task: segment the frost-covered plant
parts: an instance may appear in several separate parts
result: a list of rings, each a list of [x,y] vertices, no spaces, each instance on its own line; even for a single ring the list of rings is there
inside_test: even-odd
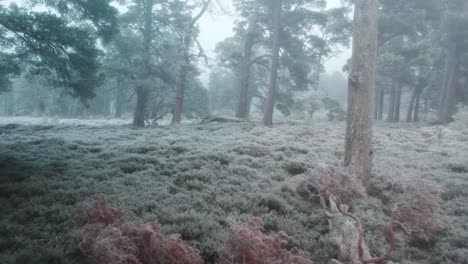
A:
[[[392,216],[394,220],[402,224],[411,232],[411,236],[415,238],[424,237],[429,237],[443,230],[446,219],[441,213],[439,206],[442,201],[442,188],[433,181],[425,180],[401,180],[395,184],[400,194],[393,206]]]
[[[401,180],[394,184],[397,191],[387,223],[385,226],[384,233],[389,242],[389,246],[383,255],[375,258],[365,258],[364,253],[366,247],[364,238],[365,228],[359,217],[352,212],[347,211],[347,207],[340,196],[344,194],[346,198],[351,198],[357,191],[343,192],[339,185],[340,181],[334,179],[353,179],[352,174],[344,174],[337,176],[334,169],[326,168],[323,172],[320,183],[321,197],[322,206],[325,210],[336,211],[346,217],[353,219],[357,224],[357,230],[359,238],[356,242],[358,251],[359,261],[364,264],[369,263],[382,263],[388,259],[396,248],[396,231],[398,230],[410,238],[425,238],[430,237],[443,230],[445,219],[440,213],[439,208],[442,198],[442,188],[432,181],[424,180],[415,181],[413,180]],[[350,189],[355,189],[354,182],[348,182]]]
[[[315,184],[321,192],[327,191],[336,195],[344,202],[347,203],[357,198],[363,198],[367,196],[366,190],[359,179],[347,168],[345,168],[334,166],[321,166],[318,170],[319,177],[315,180],[318,181]]]
[[[263,223],[262,219],[254,217],[247,222],[242,224],[235,224],[230,227],[225,240],[219,252],[220,264],[313,264],[313,262],[307,258],[307,255],[304,251],[294,248],[290,251],[285,250],[283,247],[288,244],[289,238],[285,232],[280,232],[278,239],[263,233]]]
[[[79,247],[83,254],[89,258],[93,263],[102,264],[201,264],[205,263],[197,250],[193,248],[181,239],[179,235],[172,235],[166,236],[161,231],[161,225],[154,223],[148,224],[142,222],[126,213],[122,210],[108,204],[104,196],[99,195],[94,204],[87,203],[78,210],[77,217],[77,221],[81,228],[79,239]]]
[[[468,127],[468,106],[461,104],[459,104],[457,113],[454,115],[453,120],[454,118],[453,126],[461,128],[465,128]]]

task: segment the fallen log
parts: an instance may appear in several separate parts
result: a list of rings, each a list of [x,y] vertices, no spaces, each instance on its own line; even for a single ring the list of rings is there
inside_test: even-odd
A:
[[[224,123],[258,123],[255,121],[253,121],[249,119],[237,118],[230,117],[226,117],[209,115],[202,119],[201,123],[211,123],[215,122]]]

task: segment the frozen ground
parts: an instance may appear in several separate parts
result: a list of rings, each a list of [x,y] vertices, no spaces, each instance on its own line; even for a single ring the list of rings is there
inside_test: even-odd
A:
[[[343,145],[344,123],[282,124],[271,129],[255,124],[213,124],[137,129],[127,125],[128,121],[64,121],[44,123],[42,119],[2,119],[0,124],[0,263],[83,263],[75,243],[77,234],[74,215],[79,203],[101,193],[108,195],[110,202],[123,207],[144,219],[161,223],[165,232],[181,234],[184,239],[194,241],[208,261],[216,261],[216,250],[226,228],[232,222],[246,219],[253,215],[263,217],[269,234],[283,230],[293,237],[290,247],[297,245],[310,252],[315,262],[319,264],[336,255],[336,246],[329,236],[327,223],[314,197],[308,193],[306,182],[315,175],[317,167],[328,164],[339,165],[343,157]],[[351,205],[371,233],[379,234],[383,222],[385,198],[392,198],[392,184],[401,179],[429,178],[439,182],[445,190],[442,208],[451,218],[447,231],[431,241],[416,241],[407,246],[401,246],[393,260],[402,263],[431,263],[468,264],[468,128],[464,125],[450,127],[378,124],[375,129],[375,160],[372,192],[379,196]],[[384,250],[382,237],[367,235],[367,241],[375,255]]]

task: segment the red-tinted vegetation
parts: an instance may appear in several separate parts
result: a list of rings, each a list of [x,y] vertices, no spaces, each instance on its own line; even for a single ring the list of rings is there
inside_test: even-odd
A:
[[[92,262],[100,264],[194,264],[200,264],[204,263],[198,251],[182,240],[179,235],[164,235],[161,231],[160,225],[154,223],[150,224],[143,223],[116,207],[109,205],[104,196],[98,196],[94,205],[90,204],[84,205],[78,212],[77,217],[78,223],[81,227],[79,242],[79,248]]]

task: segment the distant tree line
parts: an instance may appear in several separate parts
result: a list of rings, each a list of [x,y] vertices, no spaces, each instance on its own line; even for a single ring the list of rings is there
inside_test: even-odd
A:
[[[233,36],[219,43],[216,49],[216,58],[209,58],[198,40],[200,18],[217,7],[218,2],[209,0],[136,0],[118,1],[125,11],[119,13],[109,0],[53,1],[29,1],[27,5],[0,6],[0,32],[2,34],[0,60],[0,115],[22,115],[35,114],[67,116],[133,116],[133,123],[139,127],[171,115],[173,123],[180,123],[183,118],[202,117],[210,113],[247,118],[252,116],[261,117],[266,125],[272,125],[275,109],[284,117],[312,118],[321,108],[331,120],[342,120],[346,103],[346,89],[336,89],[342,86],[343,78],[339,75],[324,75],[324,63],[349,45],[352,31],[351,3],[347,1],[339,8],[326,8],[326,1],[282,0],[235,0],[234,5],[238,15]],[[468,86],[467,78],[468,0],[382,0],[379,4],[379,33],[378,37],[376,87],[374,93],[374,119],[390,122],[432,120],[442,123],[451,122],[458,103],[467,104]],[[207,87],[200,81],[200,63],[208,63],[211,70]],[[349,64],[343,70],[351,69]]]

